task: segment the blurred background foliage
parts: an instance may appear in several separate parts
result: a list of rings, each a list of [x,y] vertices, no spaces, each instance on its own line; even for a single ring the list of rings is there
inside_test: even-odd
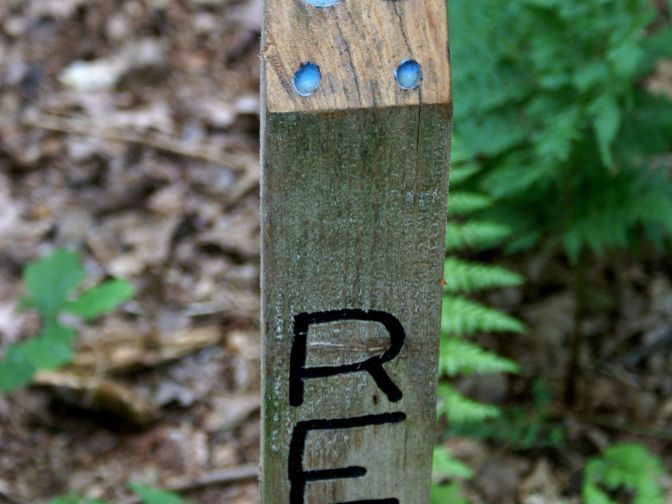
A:
[[[565,379],[561,408],[566,414],[575,408],[582,348],[586,343],[581,327],[591,293],[589,268],[605,268],[616,251],[668,258],[672,235],[672,88],[657,87],[652,78],[672,55],[671,2],[655,4],[648,0],[449,0],[454,106],[453,176],[449,201],[445,299],[442,326],[440,411],[446,420],[441,440],[455,435],[492,440],[508,449],[537,451],[564,444],[563,427],[551,418],[549,389],[539,380],[527,392],[529,407],[517,403],[505,410],[465,398],[453,384],[456,377],[524,370],[526,363],[504,358],[480,347],[471,337],[475,334],[524,332],[523,324],[498,310],[455,295],[520,285],[524,278],[505,269],[455,259],[455,252],[493,262],[484,250],[497,246],[524,263],[539,254],[564,258],[570,278],[574,310],[574,327],[566,349],[569,356]],[[584,503],[593,504],[624,502],[618,496],[629,495],[633,502],[664,503],[660,482],[662,463],[642,446],[615,446],[589,463],[582,481]],[[435,454],[435,480],[453,483],[435,487],[432,502],[447,504],[466,502],[455,481],[473,478],[476,471],[455,459],[443,443]]]
[[[560,245],[574,263],[585,250],[599,255],[614,247],[636,247],[643,236],[659,246],[667,245],[672,231],[672,186],[669,180],[669,167],[660,159],[668,153],[672,132],[672,103],[668,97],[652,94],[641,82],[653,72],[661,57],[672,55],[672,31],[662,24],[650,0],[520,0],[503,3],[497,0],[449,1],[453,72],[455,133],[460,146],[480,169],[475,185],[497,202],[483,212],[491,219],[509,225],[514,235],[507,245],[510,250],[524,250],[535,246]]]

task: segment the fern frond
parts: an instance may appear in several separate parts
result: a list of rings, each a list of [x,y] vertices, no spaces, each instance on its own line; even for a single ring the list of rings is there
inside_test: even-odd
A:
[[[451,386],[446,384],[440,384],[438,390],[438,395],[440,399],[440,408],[450,423],[466,423],[479,422],[498,417],[501,411],[495,406],[478,402],[468,398],[461,394]]]
[[[517,319],[494,309],[486,307],[478,303],[459,297],[445,297],[443,301],[441,328],[443,334],[452,335],[469,335],[479,332],[512,332],[519,333],[524,331],[524,325]]]
[[[477,163],[482,169],[470,182],[470,189],[479,188],[498,201],[489,219],[511,225],[516,247],[534,247],[544,236],[563,243],[569,256],[575,257],[586,249],[598,255],[608,250],[633,246],[642,235],[660,245],[672,242],[672,213],[667,205],[658,202],[654,213],[641,203],[672,187],[670,177],[656,184],[655,165],[668,154],[672,135],[672,100],[664,96],[653,97],[641,84],[658,62],[672,53],[672,30],[663,23],[652,23],[659,15],[650,0],[530,0],[503,3],[499,0],[448,0],[451,14],[450,31],[454,42],[452,58],[456,71],[454,80],[456,137],[459,141],[459,161]],[[605,199],[601,195],[618,193],[626,170],[634,170],[651,183],[641,186],[634,197]],[[567,52],[567,41],[572,40],[572,50]],[[458,241],[451,250],[465,244]]]
[[[492,206],[493,200],[487,196],[479,193],[460,191],[454,191],[450,193],[448,201],[448,215],[463,215],[475,212]]]
[[[450,171],[450,181],[451,187],[455,185],[460,185],[481,171],[481,166],[477,163],[471,160],[471,156],[467,153],[456,154],[456,143],[458,139],[454,137],[451,152],[452,163]],[[455,157],[464,157],[459,162]]]
[[[439,371],[441,375],[454,376],[461,374],[467,375],[474,374],[513,373],[518,372],[518,366],[514,361],[501,357],[494,353],[488,351],[475,344],[469,342],[458,338],[443,338],[440,344],[440,350]]]
[[[479,290],[521,285],[523,282],[523,277],[519,274],[500,267],[493,266],[477,263],[463,261],[454,257],[448,257],[445,261],[444,265],[445,291],[452,294],[459,293],[467,293]]]
[[[543,95],[534,99],[532,105],[538,108],[538,115],[546,114],[548,118],[545,123],[543,128],[537,135],[535,139],[535,149],[540,158],[556,162],[566,161],[571,153],[571,144],[579,137],[581,114],[579,107],[572,104],[561,103],[553,94],[549,97]]]
[[[529,129],[518,120],[517,111],[501,111],[496,115],[491,115],[485,120],[478,116],[464,119],[460,124],[460,130],[465,146],[476,155],[494,156],[502,154],[508,150],[525,143],[529,134]]]
[[[446,251],[450,252],[459,250],[470,249],[482,249],[494,245],[510,235],[510,228],[504,225],[490,222],[469,222],[461,224],[452,222],[447,224],[446,235]]]
[[[587,502],[593,502],[587,499],[594,498],[594,502],[609,502],[608,493],[603,491],[601,487],[613,491],[621,487],[625,488],[635,494],[634,504],[663,504],[663,496],[660,484],[658,480],[663,474],[662,462],[642,445],[636,444],[618,444],[609,448],[600,456],[592,459],[586,467],[583,494]]]
[[[435,446],[433,454],[433,462],[432,473],[434,482],[440,482],[448,478],[469,479],[474,476],[473,471],[461,461],[454,457],[448,449],[442,446]]]

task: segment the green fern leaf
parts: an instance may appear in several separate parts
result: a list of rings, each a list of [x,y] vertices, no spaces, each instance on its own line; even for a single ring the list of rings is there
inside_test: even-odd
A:
[[[482,249],[496,244],[505,238],[510,235],[510,229],[506,226],[501,224],[486,222],[468,222],[463,224],[453,223],[448,223],[446,233],[446,252],[468,249]]]
[[[433,457],[433,463],[432,472],[434,481],[439,482],[448,478],[469,479],[474,476],[473,471],[466,465],[454,457],[448,449],[442,446],[438,446],[434,448]]]
[[[487,196],[478,193],[454,191],[450,193],[448,201],[448,215],[463,215],[475,212],[492,206],[493,200]]]
[[[595,485],[588,485],[590,486],[585,486],[582,493],[585,504],[619,504],[610,498],[609,498],[608,494],[603,491]]]
[[[459,141],[459,161],[477,163],[480,168],[470,181],[470,191],[478,187],[497,200],[489,219],[493,222],[510,224],[517,247],[530,247],[549,236],[555,244],[564,241],[567,250],[575,257],[585,249],[599,255],[606,250],[635,245],[643,230],[647,238],[659,244],[672,242],[672,213],[661,203],[657,212],[636,213],[638,205],[651,194],[672,186],[669,176],[661,181],[653,169],[657,160],[668,152],[672,135],[672,99],[651,96],[640,84],[660,60],[672,54],[672,30],[663,23],[651,23],[660,17],[649,0],[620,1],[616,0],[527,0],[502,4],[499,0],[448,0],[451,14],[452,58],[456,70],[454,80],[456,137]],[[609,205],[595,204],[601,193],[613,193],[620,187],[623,172],[634,170],[651,183],[642,185],[636,197],[610,198]],[[475,246],[449,237],[455,250],[463,246]],[[601,226],[596,214],[602,217],[610,227]],[[584,212],[589,204],[596,213]]]
[[[486,307],[478,303],[459,297],[446,297],[443,302],[441,326],[442,333],[448,335],[470,335],[479,332],[512,332],[519,333],[524,331],[524,325],[518,320],[497,310]]]
[[[613,96],[607,95],[603,95],[594,101],[590,108],[590,110],[593,115],[593,124],[596,134],[603,164],[607,167],[611,167],[614,163],[612,153],[612,145],[616,137],[621,121],[621,110],[617,102]]]
[[[542,116],[547,113],[547,118],[543,123],[543,127],[537,134],[535,138],[535,150],[540,159],[544,160],[546,164],[550,162],[555,163],[566,161],[571,154],[572,145],[579,135],[581,123],[581,113],[580,108],[561,102],[553,94],[550,98],[545,96],[537,97],[528,108],[528,112],[533,106],[539,109],[534,113]]]
[[[456,164],[455,156],[454,143],[452,155],[453,159],[453,164],[450,171],[450,181],[451,187],[457,185],[463,184],[467,180],[471,178],[481,170],[481,167],[476,163],[471,161],[467,163]]]
[[[444,287],[446,292],[453,294],[462,292],[467,293],[479,290],[521,285],[523,282],[523,276],[500,267],[464,261],[453,257],[448,257],[444,264],[444,276],[446,283]]]
[[[450,423],[466,423],[479,422],[498,417],[501,411],[495,406],[481,403],[468,398],[464,396],[451,386],[446,384],[440,384],[438,390],[438,395],[440,399],[440,408]]]
[[[477,374],[510,373],[514,373],[518,371],[518,365],[514,362],[508,359],[501,357],[494,353],[485,350],[477,345],[458,338],[443,338],[440,344],[440,351],[439,370],[440,374],[449,376]]]
[[[634,504],[663,504],[662,490],[658,481],[663,473],[663,467],[661,461],[649,452],[644,446],[637,444],[618,444],[607,449],[602,455],[591,460],[586,467],[583,493],[587,503],[599,502],[609,502],[607,494],[602,487],[612,491],[622,487],[635,493]]]

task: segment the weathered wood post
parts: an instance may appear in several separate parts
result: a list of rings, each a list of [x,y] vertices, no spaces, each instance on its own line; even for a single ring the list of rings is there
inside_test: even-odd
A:
[[[263,504],[428,504],[435,417],[435,395],[450,137],[450,80],[445,0],[266,0],[262,45],[262,283],[263,381],[262,498]]]

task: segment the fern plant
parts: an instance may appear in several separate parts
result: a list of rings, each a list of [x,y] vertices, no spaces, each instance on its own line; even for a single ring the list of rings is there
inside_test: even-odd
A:
[[[484,422],[467,424],[455,424],[448,427],[446,435],[457,435],[470,438],[491,440],[517,450],[526,450],[559,446],[564,441],[565,433],[561,423],[554,420],[550,414],[551,397],[549,391],[542,381],[534,380],[531,389],[533,401],[531,406],[524,407],[517,404],[504,408],[499,416]]]
[[[672,56],[672,30],[666,26],[649,29],[656,16],[651,0],[520,0],[509,2],[494,0],[448,0],[451,26],[455,127],[468,158],[481,164],[477,187],[498,201],[496,207],[482,209],[490,221],[510,226],[513,234],[508,247],[521,250],[549,239],[561,245],[574,262],[585,249],[599,254],[607,249],[632,245],[642,233],[653,242],[663,244],[672,237],[672,182],[662,156],[672,148],[672,101],[643,90],[640,82],[651,72],[660,56]],[[483,196],[463,199],[462,204],[482,206]]]
[[[468,502],[463,498],[461,489],[460,480],[467,480],[473,478],[474,474],[472,470],[466,465],[457,459],[443,446],[437,446],[434,450],[431,495],[430,504],[467,504]],[[448,480],[449,484],[445,484]]]
[[[73,292],[85,278],[85,271],[81,265],[78,254],[58,248],[49,256],[39,261],[29,264],[24,271],[23,279],[28,294],[21,302],[22,309],[35,309],[41,317],[41,330],[36,336],[25,341],[9,345],[0,361],[0,392],[8,392],[28,384],[38,370],[54,370],[67,364],[73,359],[73,346],[76,336],[73,328],[63,324],[60,319],[61,314],[67,313],[88,321],[113,310],[119,305],[132,297],[134,293],[134,287],[126,281],[118,279],[107,280],[73,297]]]
[[[472,166],[464,161],[460,145],[456,142],[453,153],[452,192],[449,202],[450,221],[448,225],[446,244],[447,255],[444,268],[445,283],[441,325],[440,356],[440,376],[451,378],[461,375],[514,372],[518,369],[516,363],[484,349],[469,339],[473,334],[498,332],[502,333],[521,332],[524,326],[520,321],[506,314],[464,296],[478,291],[520,285],[523,280],[520,275],[500,267],[465,260],[453,255],[467,249],[482,249],[492,246],[507,237],[509,230],[504,225],[468,218],[473,212],[490,207],[494,203],[491,199],[479,194],[459,189],[476,173]],[[447,380],[439,384],[439,396],[441,400],[441,410],[450,424],[480,421],[497,416],[498,410],[495,406],[478,403],[462,395]]]
[[[661,461],[640,444],[618,444],[609,448],[601,455],[590,460],[585,469],[583,488],[583,498],[586,504],[618,504],[618,501],[612,498],[613,494],[619,490],[625,490],[630,497],[628,501],[634,504],[663,504],[664,500],[662,489],[659,481],[663,473],[663,467]]]
[[[470,250],[480,250],[493,246],[507,237],[510,232],[506,226],[486,221],[468,218],[474,213],[490,207],[493,203],[492,198],[462,188],[478,171],[474,165],[466,162],[456,141],[453,148],[453,167],[451,175],[452,192],[449,201],[449,219],[446,242],[447,256],[444,269],[445,287],[442,313],[439,368],[442,379],[438,387],[439,411],[446,419],[449,425],[478,423],[498,416],[500,412],[496,406],[482,403],[464,396],[450,381],[456,377],[476,374],[480,375],[507,372],[516,372],[518,368],[516,363],[487,350],[471,340],[470,336],[479,333],[507,333],[523,331],[524,327],[520,321],[502,312],[484,305],[465,296],[483,290],[520,285],[523,280],[521,276],[504,268],[461,259],[456,254]],[[434,469],[437,483],[447,479],[470,478],[470,470],[452,457],[444,447],[436,447]],[[439,495],[446,495],[454,490],[435,486],[433,501],[439,502]]]

